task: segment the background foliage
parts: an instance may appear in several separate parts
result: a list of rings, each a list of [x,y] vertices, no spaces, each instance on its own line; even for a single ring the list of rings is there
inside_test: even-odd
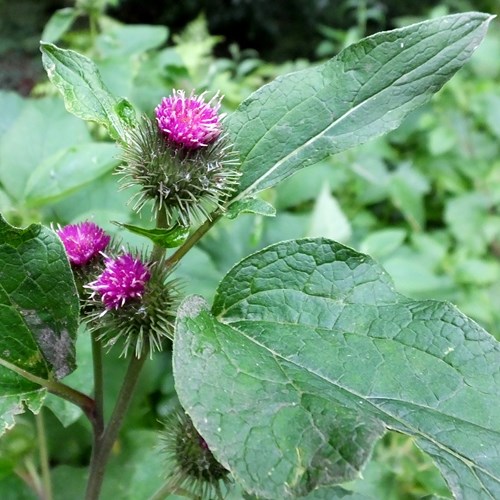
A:
[[[280,240],[307,236],[332,238],[373,256],[391,275],[399,292],[414,298],[448,299],[500,339],[498,296],[500,291],[500,59],[500,29],[497,21],[492,23],[487,38],[470,63],[428,104],[411,115],[398,130],[382,138],[320,162],[260,195],[278,208],[276,218],[245,214],[233,221],[221,221],[183,261],[178,273],[189,280],[186,293],[199,293],[211,302],[217,283],[232,265],[249,253]],[[367,33],[404,24],[416,16],[425,17],[472,8],[494,12],[496,2],[447,2],[430,12],[425,2],[419,2],[418,10],[400,11],[401,2],[340,2],[328,12],[341,23],[332,25],[322,9],[327,2],[312,2],[307,13],[298,5],[263,20],[263,2],[255,2],[249,15],[249,3],[235,1],[231,8],[217,9],[217,2],[204,2],[206,16],[200,15],[199,2],[186,2],[182,14],[162,2],[152,2],[144,10],[145,17],[138,20],[133,1],[111,2],[77,1],[75,10],[55,15],[42,32],[28,36],[23,58],[29,62],[29,44],[40,38],[82,51],[96,60],[106,85],[117,95],[125,96],[147,113],[173,88],[220,90],[225,96],[224,104],[229,112],[251,92],[277,75],[308,66],[314,62],[330,56]],[[12,224],[24,226],[32,222],[67,223],[90,218],[127,242],[143,247],[146,242],[109,222],[138,223],[137,217],[125,206],[129,194],[116,192],[112,171],[116,164],[116,152],[100,126],[89,127],[66,112],[54,89],[39,75],[36,63],[27,71],[16,62],[23,78],[13,78],[12,55],[22,48],[9,36],[15,15],[0,17],[7,29],[0,43],[3,58],[2,85],[18,91],[0,90],[0,210]],[[159,487],[162,463],[157,451],[157,420],[176,407],[169,353],[148,364],[132,411],[116,447],[103,498],[144,499]],[[431,493],[450,494],[432,462],[406,437],[389,433],[377,447],[362,480],[352,484],[353,489],[372,498],[419,498]],[[43,415],[46,424],[56,498],[67,498],[69,488],[82,492],[89,454],[90,430],[77,409],[51,398]],[[10,498],[34,498],[22,478],[30,482],[39,457],[34,417],[24,414],[0,442],[0,489]],[[88,337],[80,333],[77,349],[78,369],[67,378],[68,383],[88,392],[90,384]],[[107,396],[115,397],[125,365],[112,350],[106,374]],[[302,36],[286,13],[304,19]],[[246,39],[234,40],[224,26],[248,34]],[[311,39],[307,47],[289,47],[293,39]],[[161,23],[155,26],[127,24],[127,21]],[[46,3],[47,10],[71,4]],[[31,15],[45,18],[41,7]],[[20,2],[18,8],[38,2]],[[235,22],[245,18],[246,28]]]

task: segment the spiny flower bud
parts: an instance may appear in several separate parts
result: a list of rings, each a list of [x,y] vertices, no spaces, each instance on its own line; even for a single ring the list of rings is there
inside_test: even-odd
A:
[[[176,224],[187,226],[205,219],[216,209],[223,209],[224,202],[235,189],[240,175],[237,169],[238,159],[226,135],[222,131],[221,117],[217,115],[220,98],[215,106],[203,103],[201,96],[185,99],[181,94],[165,100],[156,108],[158,124],[145,116],[135,128],[127,130],[127,140],[122,144],[123,152],[122,156],[123,164],[116,170],[121,176],[122,189],[139,186],[139,190],[131,199],[134,210],[139,211],[151,200],[154,214],[164,212],[168,226]]]
[[[106,258],[105,263],[105,268],[101,275],[93,282],[86,286],[101,296],[106,309],[117,309],[124,306],[125,302],[134,299],[141,298],[144,293],[145,286],[151,275],[147,268],[138,258],[134,258],[131,254],[125,254],[115,258]]]
[[[221,117],[218,113],[220,106],[221,97],[217,93],[208,103],[204,102],[205,92],[198,96],[192,92],[187,99],[183,90],[173,90],[173,95],[162,99],[161,103],[155,109],[157,122],[160,129],[170,141],[176,145],[190,149],[195,149],[206,146],[214,141],[221,134]]]
[[[224,498],[220,487],[224,486],[227,488],[230,482],[229,472],[216,460],[204,439],[195,428],[189,416],[183,412],[174,412],[164,423],[164,430],[162,434],[163,450],[167,459],[168,481],[171,490],[175,492],[176,488],[188,490],[196,498],[202,500],[216,498]]]
[[[99,332],[98,339],[104,342],[104,346],[110,348],[118,342],[123,344],[122,355],[126,356],[131,349],[139,358],[147,347],[151,353],[163,350],[165,339],[173,339],[173,323],[180,297],[177,280],[168,280],[170,272],[162,261],[151,263],[127,253],[116,258],[107,257],[105,270],[96,280],[85,287],[94,291],[87,302],[87,309],[92,312],[85,318],[90,329]]]
[[[110,241],[110,236],[105,233],[99,226],[90,221],[86,221],[81,223],[68,225],[59,228],[56,232],[62,241],[66,251],[70,263],[75,266],[84,266],[97,256],[106,248]]]

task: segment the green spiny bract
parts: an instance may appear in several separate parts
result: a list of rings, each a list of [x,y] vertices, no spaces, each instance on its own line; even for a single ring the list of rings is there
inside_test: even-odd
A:
[[[221,488],[223,484],[227,489],[231,481],[229,472],[215,459],[206,442],[195,428],[189,416],[182,411],[170,415],[164,423],[164,429],[162,433],[163,451],[165,455],[168,474],[168,483],[174,493],[177,488],[187,490],[196,498],[202,500],[208,500],[215,497],[223,499]]]
[[[98,332],[98,339],[104,343],[104,347],[112,348],[117,342],[123,345],[121,355],[126,356],[129,350],[133,350],[136,357],[140,357],[143,353],[145,348],[149,349],[150,355],[155,351],[162,351],[166,340],[172,340],[173,336],[175,314],[181,298],[179,279],[168,279],[172,269],[167,269],[163,260],[153,263],[146,263],[150,275],[144,285],[144,290],[140,297],[128,299],[115,307],[108,308],[96,292],[87,302],[87,309],[92,311],[86,318],[89,329]],[[92,287],[92,283],[86,287]]]
[[[237,169],[238,159],[225,133],[206,147],[195,149],[182,148],[170,141],[149,118],[145,117],[137,127],[128,131],[128,140],[123,145],[122,164],[116,171],[121,177],[122,189],[138,186],[140,190],[132,197],[131,202],[134,210],[140,211],[149,201],[153,201],[152,210],[156,213],[164,209],[166,216],[166,223],[170,226],[177,223],[187,226],[205,219],[216,209],[223,209],[224,202],[236,188],[240,174]]]

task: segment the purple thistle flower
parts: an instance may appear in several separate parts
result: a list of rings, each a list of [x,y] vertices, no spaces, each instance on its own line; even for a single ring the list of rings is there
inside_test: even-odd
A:
[[[161,102],[155,109],[158,125],[161,131],[166,135],[169,140],[178,145],[190,149],[197,149],[206,146],[216,140],[221,132],[221,120],[224,115],[218,116],[221,98],[217,93],[208,103],[204,103],[204,93],[198,96],[192,93],[187,99],[183,90],[174,90],[172,96],[163,98]]]
[[[134,257],[130,254],[124,254],[115,259],[107,257],[105,261],[105,271],[93,282],[86,286],[91,289],[96,293],[100,294],[106,310],[117,309],[123,306],[127,300],[132,299],[142,298],[145,290],[145,285],[150,280],[151,275],[146,265],[139,259]]]
[[[106,248],[110,241],[110,236],[105,233],[99,226],[90,221],[86,221],[81,223],[68,225],[58,229],[56,232],[62,241],[71,264],[78,266],[82,266],[86,264]]]

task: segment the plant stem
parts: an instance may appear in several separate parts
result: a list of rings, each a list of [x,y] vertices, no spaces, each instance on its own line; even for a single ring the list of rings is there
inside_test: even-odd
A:
[[[26,379],[45,388],[50,392],[80,407],[85,414],[89,419],[94,427],[96,422],[95,405],[94,400],[85,394],[62,383],[55,380],[49,380],[41,378],[3,359],[0,359],[0,364],[16,373]]]
[[[38,473],[34,464],[30,456],[29,458],[24,461],[24,465],[26,472],[17,469],[16,473],[36,494],[38,497],[42,497],[43,493],[43,486]]]
[[[105,468],[114,443],[118,435],[123,420],[132,400],[132,396],[142,368],[147,357],[146,353],[149,348],[146,344],[140,357],[132,356],[112,416],[101,437],[96,439],[96,449],[94,449],[90,466],[90,473],[86,495],[86,500],[97,500],[103,483]]]
[[[187,240],[181,245],[173,255],[166,260],[165,265],[169,266],[173,266],[178,263],[181,259],[208,231],[221,217],[223,215],[221,211],[217,211],[212,214],[210,218],[205,221],[195,232],[191,234]]]
[[[94,390],[95,412],[96,421],[94,428],[94,438],[100,437],[104,429],[104,399],[103,376],[102,344],[97,338],[99,333],[94,331],[91,335],[92,341],[93,374],[94,376]]]
[[[167,220],[166,211],[164,207],[162,209],[158,209],[156,220],[156,228],[160,229],[162,228],[166,228],[168,224],[167,225]],[[151,261],[156,262],[160,260],[165,255],[166,249],[159,245],[155,244],[151,254]]]
[[[37,434],[39,448],[40,464],[42,476],[42,482],[43,500],[52,500],[53,497],[49,463],[49,456],[43,416],[43,407],[35,418],[36,422]]]

